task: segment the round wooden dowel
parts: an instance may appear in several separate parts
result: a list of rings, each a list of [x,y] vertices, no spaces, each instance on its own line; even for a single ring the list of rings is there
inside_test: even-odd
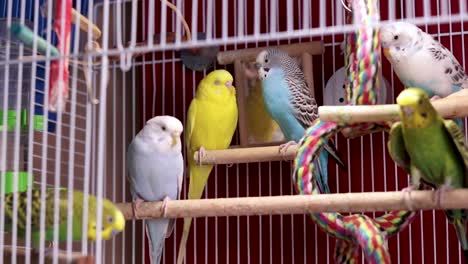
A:
[[[207,150],[205,156],[201,160],[201,165],[206,165],[242,163],[260,162],[269,161],[285,161],[294,159],[296,155],[298,147],[297,145],[293,145],[287,149],[286,153],[282,154],[279,151],[279,147],[277,146],[260,147],[248,148],[235,148],[223,150]],[[194,154],[194,158],[196,162],[200,162],[199,160],[198,150]]]
[[[92,39],[95,40],[99,39],[101,36],[101,30],[93,23],[87,19],[88,18],[84,16],[78,12],[74,9],[72,9],[72,14],[73,18],[72,19],[72,23],[75,23],[78,16],[80,30],[81,29],[86,32],[88,32],[88,28],[90,24],[91,27],[92,35]]]
[[[396,104],[389,104],[387,105],[367,105],[345,106],[323,106],[319,107],[319,116],[322,121],[341,123],[349,123],[347,124],[366,122],[397,121],[399,120],[399,106]],[[445,118],[465,117],[468,116],[468,96],[460,94],[453,94],[451,96],[433,101],[432,103],[435,109]]]
[[[245,61],[254,61],[259,52],[267,48],[265,46],[260,48],[254,48],[238,50],[234,50],[222,52],[218,53],[217,57],[218,63],[222,65],[231,64],[236,60]],[[299,43],[287,45],[273,46],[269,46],[270,49],[274,47],[286,51],[290,56],[294,57],[301,56],[302,53],[308,53],[311,55],[315,55],[322,54],[324,49],[322,41],[312,41],[314,42]]]
[[[370,192],[365,193],[324,194],[318,195],[301,195],[258,197],[230,198],[206,199],[171,201],[167,202],[167,211],[166,218],[233,216],[269,215],[282,214],[303,214],[309,212],[367,212],[401,210],[407,210],[409,209],[403,199],[404,197],[402,192]],[[441,208],[448,209],[468,208],[468,189],[460,189],[447,192],[441,204]],[[433,191],[413,191],[411,194],[412,203],[415,210],[427,210],[436,208],[436,204]],[[161,212],[161,202],[146,202],[141,205],[136,219],[158,218],[162,217]],[[133,215],[131,203],[121,203],[117,205],[123,213],[127,220],[133,219]]]

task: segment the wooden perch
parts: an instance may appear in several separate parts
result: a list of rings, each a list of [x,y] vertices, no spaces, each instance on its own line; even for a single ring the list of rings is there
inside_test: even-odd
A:
[[[319,116],[322,121],[341,123],[343,122],[348,124],[366,122],[397,121],[399,120],[399,106],[396,104],[388,104],[386,105],[370,105],[348,106],[323,106],[319,107]],[[465,117],[468,116],[468,95],[454,94],[451,96],[433,101],[432,103],[436,110],[445,118]],[[464,90],[463,93],[467,93]]]
[[[86,256],[79,253],[73,252],[71,258],[71,260],[67,262],[67,252],[63,250],[59,250],[58,255],[58,263],[62,263],[85,264],[95,264],[95,259],[91,256]],[[24,247],[16,247],[17,263],[23,263],[26,261],[20,256],[25,256],[27,251]],[[4,246],[4,260],[10,260],[11,258],[12,250],[12,246]],[[30,250],[30,255],[32,260],[39,259],[39,253],[32,250]],[[53,254],[45,257],[45,263],[53,263]],[[35,261],[32,262],[36,263]]]
[[[72,8],[72,23],[75,23],[78,16],[78,20],[80,21],[79,25],[80,29],[84,31],[84,32],[88,32],[88,26],[91,25],[92,37],[93,40],[96,40],[100,38],[101,36],[101,30],[97,26],[87,19],[87,17],[83,16],[83,15]]]
[[[399,192],[378,192],[308,195],[273,196],[269,197],[220,198],[214,199],[180,200],[167,202],[166,218],[230,216],[271,215],[282,214],[303,214],[309,212],[366,212],[400,210],[409,210],[403,199],[403,192]],[[468,208],[468,189],[459,189],[451,191],[447,191],[441,204],[441,208],[436,208],[436,203],[434,199],[434,191],[412,191],[411,197],[415,210],[449,209]],[[161,210],[162,202],[146,202],[141,205],[136,219],[158,218],[162,217]],[[118,206],[127,220],[133,219],[132,203],[119,203]]]
[[[79,12],[72,8],[72,21],[73,25],[78,19],[80,29],[84,31],[84,32],[88,32],[88,26],[90,25],[92,33],[92,39],[95,40],[99,39],[101,36],[101,32],[100,28],[90,21],[87,17],[83,15]],[[48,13],[47,3],[46,3],[41,6],[41,12],[43,17],[47,17]]]
[[[223,150],[207,150],[206,155],[202,157],[201,164],[204,165],[227,164],[240,163],[263,162],[266,161],[280,161],[293,160],[295,157],[297,152],[298,146],[294,145],[289,147],[284,155],[279,153],[279,147],[277,146],[260,147],[248,148],[235,148]],[[198,160],[199,156],[197,150],[194,154],[194,158],[196,162],[201,162]]]
[[[301,56],[304,53],[308,53],[311,55],[315,55],[322,54],[324,49],[322,41],[315,41],[313,42],[301,43],[286,45],[274,46],[270,46],[267,48],[277,48],[286,51],[290,56],[295,57]],[[262,47],[260,48],[254,48],[242,50],[235,50],[222,52],[218,53],[217,59],[219,64],[223,65],[230,64],[234,63],[235,60],[246,61],[254,61],[259,52],[260,52],[268,47]]]

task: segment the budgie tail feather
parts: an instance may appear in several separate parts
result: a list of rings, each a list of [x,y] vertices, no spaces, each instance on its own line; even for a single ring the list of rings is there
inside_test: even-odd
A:
[[[152,264],[159,264],[162,254],[164,246],[169,219],[158,219],[156,220],[146,220],[146,231],[149,238],[150,244],[150,256]]]
[[[190,179],[188,195],[188,199],[198,199],[201,197],[209,175],[213,167],[212,165],[197,166],[193,163],[196,161],[191,160],[192,164],[190,164]],[[190,229],[192,218],[188,217],[189,218],[184,218],[184,225],[178,254],[177,263],[180,264],[182,263],[185,256],[186,244],[188,237]]]
[[[456,210],[451,210],[449,211],[445,211],[446,215],[449,220],[453,225],[455,229],[460,245],[462,248],[464,255],[465,259],[465,263],[468,264],[468,242],[466,234],[466,228],[465,224],[466,224],[465,220],[462,218],[453,218],[453,211],[455,211]],[[465,212],[461,211],[466,214],[466,210]]]

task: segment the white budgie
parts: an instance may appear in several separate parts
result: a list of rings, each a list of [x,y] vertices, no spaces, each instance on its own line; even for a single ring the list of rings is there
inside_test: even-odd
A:
[[[468,77],[463,68],[451,52],[431,36],[423,31],[415,25],[407,22],[395,22],[381,26],[380,33],[380,38],[385,56],[389,60],[401,82],[407,87],[419,87],[426,91],[431,98],[435,99],[445,97],[464,88],[468,88]]]
[[[180,136],[183,130],[182,123],[176,118],[169,116],[158,116],[149,120],[141,131],[138,133],[129,146],[127,154],[127,164],[129,172],[128,178],[131,185],[131,191],[134,202],[133,204],[134,214],[137,214],[139,206],[143,201],[163,201],[163,216],[165,213],[165,202],[172,199],[178,199],[180,195],[184,165],[181,149],[181,145]],[[146,228],[150,243],[151,264],[155,264],[160,263],[160,259],[163,251],[165,238],[169,237],[172,231],[175,219],[155,219],[151,220],[146,220]]]

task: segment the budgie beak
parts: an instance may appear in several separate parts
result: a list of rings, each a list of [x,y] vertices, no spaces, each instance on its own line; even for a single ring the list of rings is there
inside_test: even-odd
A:
[[[227,81],[225,84],[226,86],[229,90],[230,91],[232,92],[234,90],[234,86],[232,85],[232,81]]]
[[[113,222],[111,223],[103,223],[101,235],[102,240],[108,240],[112,238],[112,236],[113,236],[123,231],[123,230],[125,226],[125,219],[122,212],[118,209],[116,208],[113,215]],[[88,223],[89,228],[88,229],[88,239],[92,241],[95,241],[97,236],[96,231],[96,224],[93,220]]]
[[[177,145],[179,137],[180,137],[180,133],[172,133],[172,140],[171,147],[173,147]]]
[[[414,112],[414,108],[411,106],[402,106],[401,109],[403,113],[407,116],[411,116]]]
[[[102,238],[103,240],[107,240],[111,239],[114,235],[116,235],[121,232],[122,232],[125,226],[125,219],[121,211],[117,209],[116,210],[113,216],[113,220],[112,224],[108,224],[103,230],[102,233]]]
[[[383,48],[383,52],[386,58],[387,57],[389,59],[391,59],[391,55],[389,49],[390,48]]]
[[[401,110],[401,114],[411,119],[415,112],[420,98],[419,96],[414,94],[411,89],[407,89],[400,93],[400,94],[396,99],[397,104],[399,105]]]
[[[114,234],[116,232],[122,232],[125,227],[125,219],[122,212],[119,210],[117,208],[114,214],[114,222],[112,228],[113,226],[112,234]]]

